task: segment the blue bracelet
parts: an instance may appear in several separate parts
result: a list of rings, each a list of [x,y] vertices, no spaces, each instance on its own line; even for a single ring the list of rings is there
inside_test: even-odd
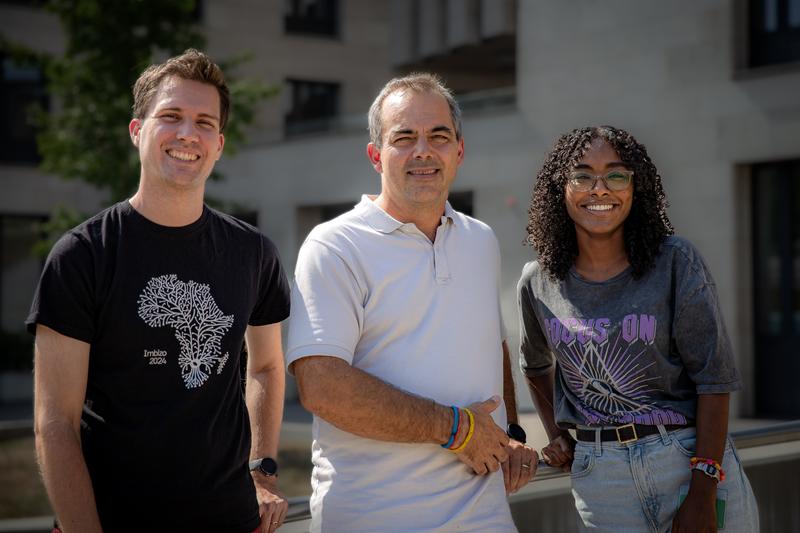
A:
[[[451,405],[454,415],[454,420],[453,425],[451,430],[451,434],[449,439],[446,443],[441,445],[442,448],[449,448],[453,443],[458,429],[459,415],[459,411],[457,407]]]

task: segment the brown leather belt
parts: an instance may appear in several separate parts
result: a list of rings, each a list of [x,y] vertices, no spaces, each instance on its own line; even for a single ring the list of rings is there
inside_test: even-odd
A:
[[[629,424],[611,429],[600,430],[600,441],[616,441],[620,443],[627,443],[634,442],[643,437],[659,433],[658,426],[654,425]],[[585,442],[595,442],[597,430],[577,429],[576,434],[577,440]],[[666,431],[672,431],[694,426],[688,425],[664,425]]]

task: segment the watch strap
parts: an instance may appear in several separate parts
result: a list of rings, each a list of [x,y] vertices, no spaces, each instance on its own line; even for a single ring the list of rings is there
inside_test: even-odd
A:
[[[256,470],[268,477],[275,476],[277,475],[278,467],[277,462],[270,457],[264,457],[250,460],[248,464],[251,472]]]
[[[523,428],[519,425],[513,422],[508,424],[506,434],[511,438],[525,445],[527,437],[526,433]]]

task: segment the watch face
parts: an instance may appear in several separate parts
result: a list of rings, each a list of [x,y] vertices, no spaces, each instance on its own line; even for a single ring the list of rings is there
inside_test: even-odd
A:
[[[524,444],[526,443],[526,434],[523,428],[517,424],[513,423],[508,424],[507,434],[509,437],[515,440]]]
[[[264,475],[269,476],[274,476],[277,472],[278,466],[275,460],[271,458],[267,457],[262,459],[258,467],[258,468]]]

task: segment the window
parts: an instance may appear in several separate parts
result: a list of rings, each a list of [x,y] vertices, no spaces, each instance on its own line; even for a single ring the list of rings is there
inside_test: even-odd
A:
[[[800,160],[790,161],[755,165],[752,172],[753,208],[753,231],[754,309],[756,408],[758,415],[777,417],[800,417],[800,391],[794,379],[800,372],[800,360],[797,350],[800,340]]]
[[[451,191],[448,196],[448,200],[452,208],[468,216],[474,216],[474,210],[473,193],[472,191],[456,192]]]
[[[253,226],[254,227],[258,228],[258,211],[235,210],[231,213],[235,218]]]
[[[191,19],[195,22],[199,23],[203,21],[204,15],[204,8],[202,0],[195,0],[192,7],[191,14]]]
[[[750,0],[749,7],[749,33],[750,37],[749,66],[754,67],[775,64],[794,62],[800,62],[800,0]]]
[[[4,117],[5,123],[0,132],[0,161],[10,163],[38,163],[40,159],[38,153],[36,139],[36,131],[30,120],[30,112],[32,104],[38,104],[44,108],[47,107],[48,100],[46,96],[44,78],[40,68],[33,65],[18,65],[8,58],[0,56],[0,116]]]
[[[325,222],[333,219],[351,210],[359,202],[353,201],[351,202],[347,202],[335,204],[328,204],[320,206],[320,222]]]
[[[0,214],[0,351],[3,355],[0,365],[0,371],[30,369],[32,361],[31,354],[32,338],[24,332],[24,321],[28,314],[32,297],[42,269],[42,260],[34,254],[34,246],[42,236],[39,227],[46,217]]]
[[[334,36],[338,34],[338,0],[285,0],[285,10],[284,25],[286,33],[299,33]]]
[[[289,112],[285,115],[285,131],[287,136],[330,130],[338,113],[339,84],[335,83],[302,81],[298,80],[287,80],[290,87],[289,96],[291,100]]]

